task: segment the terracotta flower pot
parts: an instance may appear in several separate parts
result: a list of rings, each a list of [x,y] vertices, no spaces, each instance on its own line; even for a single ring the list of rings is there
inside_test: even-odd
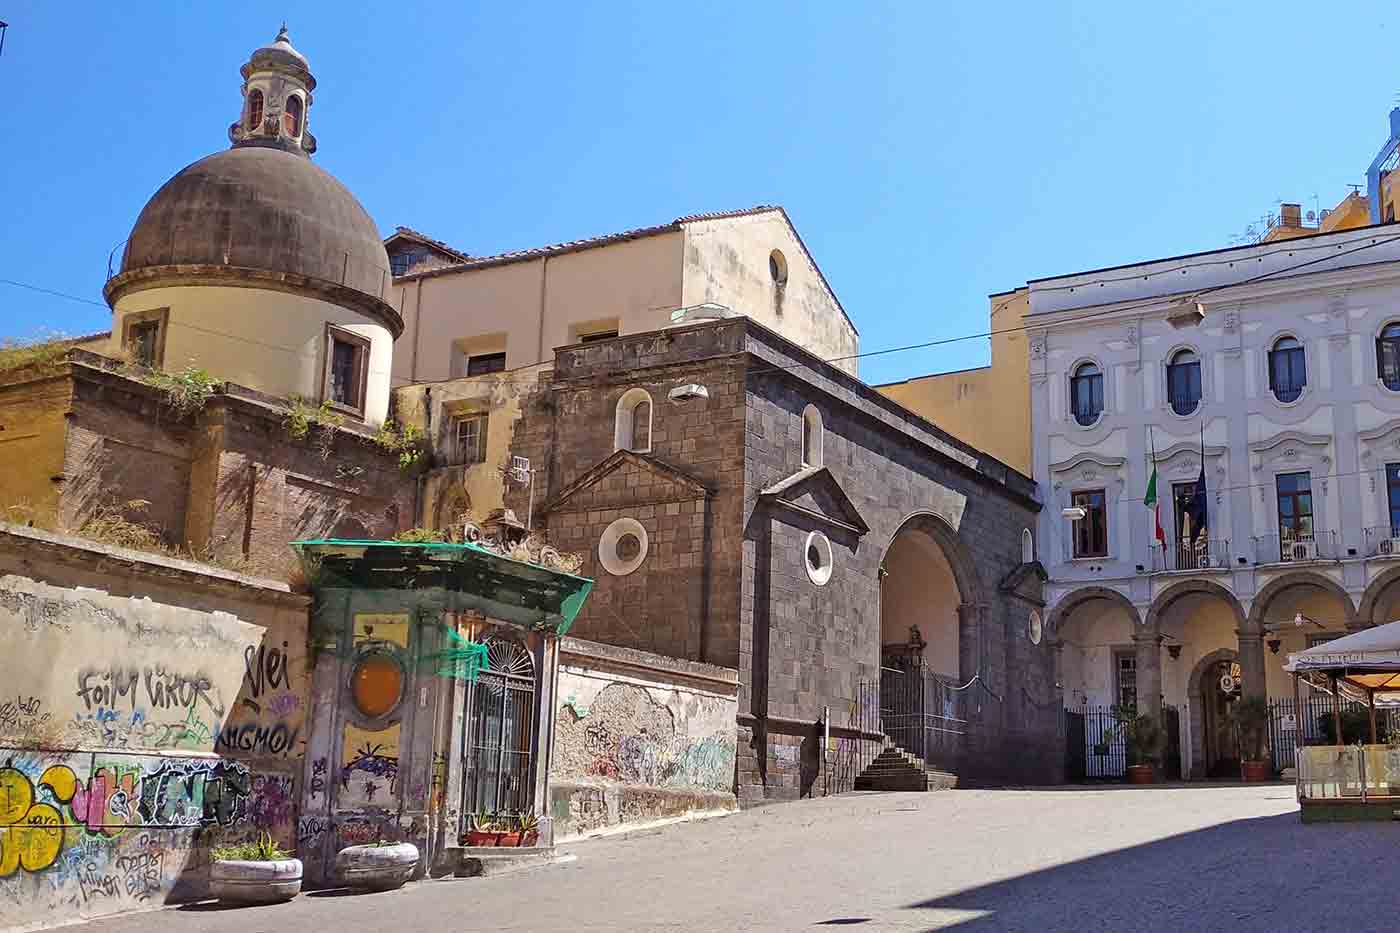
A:
[[[1242,777],[1245,782],[1261,782],[1268,781],[1272,775],[1271,763],[1267,760],[1244,760],[1242,764]]]
[[[520,843],[520,835],[519,831],[512,831],[498,834],[496,845],[500,847],[518,847]]]
[[[493,830],[487,831],[488,830],[470,829],[467,834],[467,845],[471,847],[492,847],[496,846],[499,833]]]
[[[522,847],[528,847],[533,846],[537,843],[539,834],[537,830],[521,831],[518,845]]]
[[[1155,773],[1152,765],[1142,764],[1128,766],[1127,771],[1127,779],[1129,784],[1151,784],[1155,783]]]

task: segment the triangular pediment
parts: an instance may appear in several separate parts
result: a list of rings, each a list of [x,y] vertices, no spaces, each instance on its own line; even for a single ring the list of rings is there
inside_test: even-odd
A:
[[[543,512],[602,510],[699,499],[709,496],[712,490],[704,481],[648,455],[620,449],[598,463],[569,484],[543,508]]]
[[[824,467],[807,467],[760,492],[761,500],[856,534],[865,534],[869,527],[850,498],[830,471]]]
[[[998,587],[1000,591],[1011,594],[1038,606],[1044,607],[1043,586],[1048,580],[1048,573],[1038,559],[1028,562],[1019,564],[1001,580]]]

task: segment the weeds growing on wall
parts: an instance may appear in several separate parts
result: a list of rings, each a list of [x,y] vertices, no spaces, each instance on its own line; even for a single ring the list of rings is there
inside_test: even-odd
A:
[[[425,445],[422,431],[416,425],[410,424],[401,425],[392,419],[388,419],[381,425],[376,434],[374,440],[384,450],[397,454],[400,470],[406,470],[419,463],[425,452]]]
[[[0,338],[0,373],[32,368],[41,373],[48,373],[57,370],[68,350],[72,348],[74,340],[60,335],[52,335],[33,340],[21,340],[10,338]]]
[[[165,404],[179,416],[183,417],[196,414],[202,410],[213,395],[221,389],[221,382],[205,371],[191,365],[175,374],[149,370],[138,378],[163,392]]]
[[[107,501],[97,506],[91,515],[78,530],[77,534],[89,540],[114,546],[149,551],[162,549],[159,532],[149,525],[133,518],[145,515],[151,503],[143,499],[133,499],[123,502]]]
[[[401,543],[444,543],[447,539],[446,533],[440,530],[421,528],[404,529],[393,536],[392,540]]]
[[[345,417],[332,409],[329,400],[313,407],[299,396],[291,396],[289,400],[290,405],[284,419],[284,424],[290,437],[299,440],[311,437],[313,446],[323,460],[328,460],[333,449],[336,431],[345,424]]]

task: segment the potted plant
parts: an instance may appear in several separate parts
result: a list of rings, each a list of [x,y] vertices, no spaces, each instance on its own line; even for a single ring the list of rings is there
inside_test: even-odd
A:
[[[1249,696],[1240,699],[1231,704],[1228,715],[1237,732],[1240,744],[1242,781],[1250,782],[1267,781],[1272,773],[1272,764],[1266,754],[1266,730],[1270,715],[1267,703],[1263,697]]]
[[[1105,731],[1104,744],[1110,743],[1115,733],[1121,733],[1126,741],[1126,752],[1128,760],[1126,774],[1128,782],[1135,784],[1150,784],[1155,782],[1155,770],[1163,752],[1165,733],[1157,718],[1145,713],[1139,714],[1134,707],[1113,707],[1113,714],[1118,722]]]
[[[302,862],[280,848],[269,833],[263,832],[256,841],[232,846],[216,847],[211,850],[210,891],[221,901],[238,904],[263,904],[290,900],[301,891],[303,868]]]
[[[484,810],[470,818],[470,824],[467,834],[467,846],[480,847],[515,846],[519,844],[519,831],[514,828],[514,822],[507,816],[488,813]]]
[[[377,891],[385,891],[398,888],[411,879],[417,868],[419,860],[419,852],[414,844],[406,842],[394,843],[381,839],[375,843],[349,846],[341,849],[336,856],[336,873],[347,886]]]
[[[518,846],[533,846],[537,843],[539,834],[539,817],[533,813],[522,813],[518,819],[519,837]]]

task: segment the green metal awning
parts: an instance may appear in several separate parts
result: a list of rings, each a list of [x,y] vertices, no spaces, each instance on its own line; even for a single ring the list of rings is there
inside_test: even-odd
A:
[[[321,539],[292,542],[314,587],[389,589],[440,587],[451,593],[454,609],[475,609],[487,616],[533,628],[553,627],[560,636],[567,633],[594,585],[593,580],[506,556],[479,544],[365,540]]]

